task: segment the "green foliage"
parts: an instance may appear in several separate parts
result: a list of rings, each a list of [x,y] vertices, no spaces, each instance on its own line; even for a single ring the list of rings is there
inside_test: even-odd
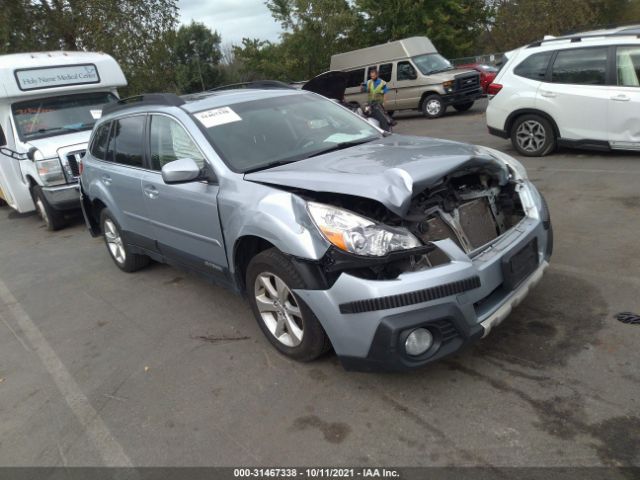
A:
[[[175,77],[177,88],[181,93],[191,93],[211,89],[221,81],[221,72],[219,66],[222,56],[220,48],[221,37],[217,32],[213,32],[207,27],[200,23],[193,22],[189,25],[180,27],[171,42],[173,46],[172,55],[175,71]]]

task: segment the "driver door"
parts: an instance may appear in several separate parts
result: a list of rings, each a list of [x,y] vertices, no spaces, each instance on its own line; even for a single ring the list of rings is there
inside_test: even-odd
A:
[[[227,270],[227,263],[217,204],[218,186],[206,181],[198,181],[182,184],[165,185],[161,175],[161,169],[166,163],[183,158],[192,158],[201,168],[205,166],[205,158],[194,140],[181,123],[172,117],[158,114],[149,116],[148,155],[149,171],[142,181],[142,188],[147,209],[149,221],[153,227],[160,252],[168,259],[192,269],[208,274],[219,274]]]
[[[421,92],[417,85],[417,71],[415,67],[408,59],[407,61],[398,61],[396,70],[395,109],[401,110],[415,108],[420,102]]]

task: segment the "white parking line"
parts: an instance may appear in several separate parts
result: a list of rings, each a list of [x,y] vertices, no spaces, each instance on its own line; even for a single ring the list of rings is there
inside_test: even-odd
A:
[[[104,461],[105,466],[114,466],[127,467],[132,466],[131,461],[125,453],[122,447],[110,432],[108,428],[97,412],[92,406],[60,359],[34,323],[2,280],[0,280],[0,301],[4,303],[34,351],[38,356],[55,383],[68,405],[84,429],[85,433],[93,443]]]

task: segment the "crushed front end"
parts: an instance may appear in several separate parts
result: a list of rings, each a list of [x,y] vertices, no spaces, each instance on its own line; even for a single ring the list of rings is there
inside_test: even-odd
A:
[[[346,252],[333,245],[313,267],[323,280],[317,289],[296,291],[319,318],[345,368],[353,370],[402,370],[418,367],[456,352],[469,343],[486,335],[490,329],[502,321],[541,278],[552,252],[553,237],[549,213],[543,198],[532,184],[512,169],[496,168],[495,164],[479,163],[455,170],[413,195],[409,206],[402,214],[394,213],[372,199],[334,195],[315,195],[313,200],[331,203],[394,228],[407,230],[420,240],[421,246],[393,252],[383,257],[365,257]]]

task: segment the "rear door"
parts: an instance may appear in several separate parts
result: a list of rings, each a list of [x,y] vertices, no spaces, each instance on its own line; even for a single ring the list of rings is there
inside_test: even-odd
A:
[[[536,106],[554,117],[562,138],[572,140],[593,140],[607,142],[608,136],[607,112],[610,94],[607,84],[608,47],[587,47],[556,51],[545,82],[538,88]]]
[[[110,208],[116,210],[112,212],[115,216],[128,242],[137,244],[142,247],[153,249],[152,234],[149,230],[146,218],[147,213],[142,191],[141,180],[145,173],[143,162],[144,156],[144,136],[146,120],[146,115],[142,114],[122,118],[112,121],[107,149],[104,156],[104,161],[95,162],[97,181],[104,189],[110,199]]]
[[[609,140],[612,148],[618,148],[636,150],[640,150],[640,44],[631,46],[618,46],[615,50],[615,86],[610,89],[608,116],[609,122]]]
[[[160,251],[167,257],[188,267],[211,274],[226,271],[227,263],[217,205],[218,185],[203,181],[199,181],[182,184],[166,185],[162,179],[161,172],[162,166],[174,160],[191,157],[202,169],[205,165],[205,157],[194,140],[181,123],[174,118],[163,114],[152,114],[150,118],[148,140],[148,159],[151,172],[142,182],[144,198],[149,214],[149,221],[153,226]]]

